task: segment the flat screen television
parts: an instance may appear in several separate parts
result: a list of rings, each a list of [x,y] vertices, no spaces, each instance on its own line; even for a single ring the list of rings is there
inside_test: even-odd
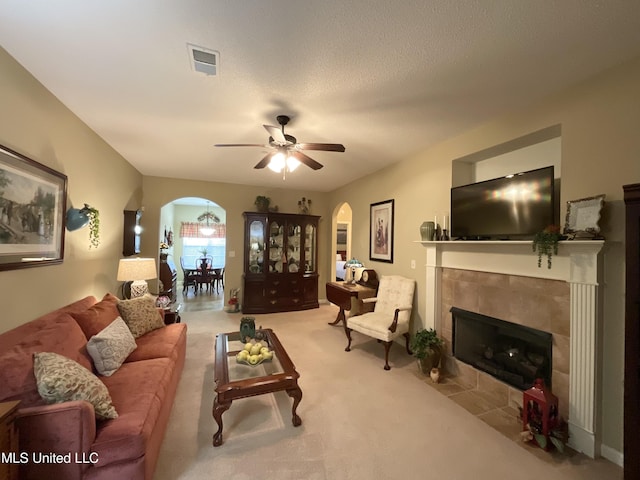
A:
[[[458,187],[451,188],[451,230],[450,235],[452,239],[474,240],[507,239],[528,239],[554,222],[554,167],[550,166]]]

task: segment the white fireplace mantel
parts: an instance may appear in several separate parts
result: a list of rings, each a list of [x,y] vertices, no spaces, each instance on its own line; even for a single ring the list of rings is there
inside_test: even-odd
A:
[[[425,328],[436,328],[436,319],[440,317],[441,268],[448,268],[564,281],[570,284],[570,346],[571,354],[570,358],[569,445],[593,458],[599,455],[596,431],[596,371],[597,345],[596,336],[598,320],[598,288],[601,272],[599,255],[604,244],[603,240],[560,241],[558,254],[553,256],[551,269],[547,268],[546,257],[542,258],[542,266],[538,267],[537,254],[532,251],[532,241],[467,241],[419,242],[426,247],[426,301]]]

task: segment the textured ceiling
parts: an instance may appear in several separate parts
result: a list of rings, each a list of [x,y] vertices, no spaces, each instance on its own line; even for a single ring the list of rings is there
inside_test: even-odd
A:
[[[624,0],[515,0],[401,0],[97,0],[85,2],[66,0],[1,0],[0,5],[0,45],[89,126],[143,174],[318,191],[328,191],[398,161],[441,140],[457,134],[504,111],[519,108],[615,64],[640,55],[640,1]],[[310,152],[325,167],[315,172],[303,165],[285,179],[269,170],[252,169],[268,150],[260,148],[214,148],[215,143],[266,143],[268,135],[261,124],[275,124],[278,113],[293,117],[285,131],[303,142],[343,143],[346,153]],[[191,70],[187,43],[220,51],[219,75],[212,78]]]

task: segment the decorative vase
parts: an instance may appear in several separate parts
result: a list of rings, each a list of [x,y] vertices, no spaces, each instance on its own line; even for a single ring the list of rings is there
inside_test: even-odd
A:
[[[426,221],[421,224],[420,229],[421,237],[422,241],[432,241],[434,236],[435,228],[435,223],[432,221]]]
[[[242,342],[247,342],[251,339],[255,337],[256,333],[255,322],[255,317],[242,317],[240,323],[240,338]]]

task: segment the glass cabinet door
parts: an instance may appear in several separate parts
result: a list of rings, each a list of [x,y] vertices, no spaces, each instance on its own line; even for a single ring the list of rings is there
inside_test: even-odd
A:
[[[269,226],[269,272],[274,273],[282,273],[285,267],[286,259],[284,255],[284,227],[277,222],[273,221]]]
[[[287,229],[287,268],[290,273],[297,273],[301,268],[300,262],[301,260],[301,228],[299,224],[289,223]]]
[[[264,252],[265,248],[264,241],[264,227],[262,222],[255,220],[251,222],[249,229],[248,260],[249,263],[248,270],[252,273],[262,273],[264,270]]]
[[[311,273],[316,272],[316,228],[314,225],[308,224],[305,228],[305,241],[304,250],[305,268],[304,272]]]

